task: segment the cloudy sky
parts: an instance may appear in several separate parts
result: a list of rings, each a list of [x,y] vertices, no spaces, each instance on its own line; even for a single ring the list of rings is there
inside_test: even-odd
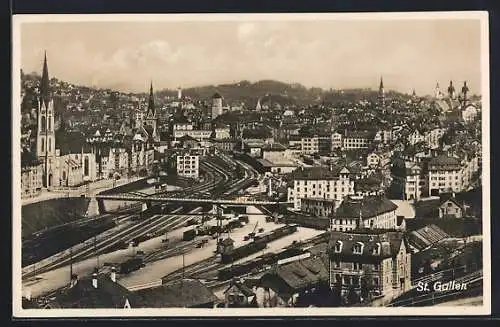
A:
[[[451,79],[459,86],[467,79],[472,92],[480,92],[480,24],[478,20],[349,20],[249,21],[221,21],[199,22],[193,21],[139,22],[75,22],[23,23],[21,29],[21,65],[25,72],[42,71],[43,51],[47,51],[50,75],[74,83],[135,92],[146,91],[151,79],[156,89],[184,87],[248,80],[273,79],[289,82],[297,82],[309,87],[335,88],[368,87],[377,88],[382,74],[386,88],[407,92],[414,88],[420,94],[431,94],[437,81],[444,89]]]

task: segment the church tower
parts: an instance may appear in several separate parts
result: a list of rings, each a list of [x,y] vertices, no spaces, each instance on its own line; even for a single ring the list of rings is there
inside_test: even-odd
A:
[[[467,95],[469,91],[466,80],[465,82],[464,80],[464,84],[461,90],[462,101],[462,105],[464,108],[466,104],[468,99],[467,100]]]
[[[442,98],[442,94],[440,88],[439,83],[437,83],[435,89],[434,93],[435,99],[440,100]]]
[[[378,101],[380,105],[384,106],[385,104],[385,91],[383,82],[383,78],[381,76],[380,82],[378,96]]]
[[[159,141],[157,130],[157,120],[158,122],[156,111],[154,100],[154,95],[152,82],[151,81],[150,90],[150,91],[148,103],[148,107],[145,120],[145,124],[150,127],[151,135],[150,135],[153,139],[155,141]]]
[[[54,104],[50,90],[50,81],[48,71],[47,57],[45,52],[42,76],[39,88],[37,115],[36,155],[44,164],[43,183],[45,187],[53,186],[54,180],[53,181],[52,167],[55,162],[55,157],[56,151],[55,147]]]
[[[451,80],[450,82],[447,92],[448,90],[448,95],[450,99],[455,99],[455,89],[453,85],[453,83]]]

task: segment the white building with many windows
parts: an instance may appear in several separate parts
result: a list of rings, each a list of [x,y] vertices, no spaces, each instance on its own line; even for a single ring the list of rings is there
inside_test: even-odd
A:
[[[460,192],[462,187],[462,167],[459,160],[456,158],[444,155],[440,155],[431,159],[428,164],[429,178],[429,190],[428,194],[432,196],[442,193],[456,192]]]
[[[177,155],[177,161],[176,165],[177,171],[177,175],[190,178],[198,179],[199,175],[199,156],[194,154],[186,153]]]
[[[303,168],[294,171],[293,180],[293,187],[288,188],[288,201],[294,203],[294,210],[301,210],[301,200],[305,198],[317,198],[332,199],[338,201],[342,201],[344,197],[350,194],[354,194],[354,180],[351,178],[349,168],[332,167],[328,169],[323,167],[317,167]]]

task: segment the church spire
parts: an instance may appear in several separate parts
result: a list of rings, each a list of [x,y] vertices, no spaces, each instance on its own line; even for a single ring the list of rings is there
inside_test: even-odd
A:
[[[156,114],[155,110],[154,97],[153,86],[151,81],[150,87],[150,91],[148,105],[148,110],[147,114],[151,116],[155,116]]]
[[[378,96],[378,101],[380,105],[384,106],[385,104],[385,93],[383,81],[383,77],[381,77],[380,82]]]
[[[44,54],[44,59],[43,70],[40,85],[39,91],[39,95],[41,100],[41,102],[45,102],[46,106],[48,104],[50,97],[50,81],[48,72],[48,68],[46,50]]]

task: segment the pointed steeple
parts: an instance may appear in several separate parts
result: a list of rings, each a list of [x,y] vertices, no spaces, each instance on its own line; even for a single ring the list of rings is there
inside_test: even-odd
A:
[[[382,76],[380,80],[379,91],[381,92],[385,91],[384,90],[383,78]]]
[[[48,68],[46,50],[44,54],[44,59],[43,70],[40,85],[39,91],[40,101],[45,103],[47,106],[50,99],[50,81],[48,72]]]
[[[381,76],[380,82],[378,95],[378,99],[379,105],[385,106],[385,93],[383,81],[383,79]]]
[[[156,116],[155,106],[154,101],[154,95],[152,82],[151,81],[150,87],[150,91],[148,104],[148,108],[147,115],[150,116]]]

